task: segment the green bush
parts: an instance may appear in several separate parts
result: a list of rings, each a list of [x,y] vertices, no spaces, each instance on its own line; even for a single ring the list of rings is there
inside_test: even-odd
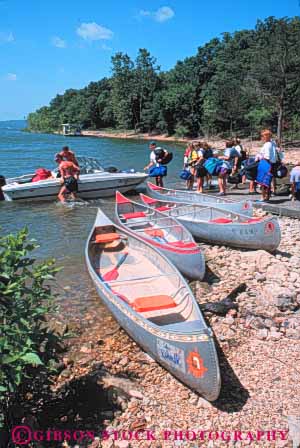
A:
[[[58,339],[48,328],[46,322],[47,316],[55,311],[54,299],[49,286],[49,281],[53,280],[58,270],[54,264],[54,260],[38,263],[27,255],[37,247],[33,240],[28,240],[28,232],[26,228],[14,235],[10,235],[0,238],[0,428],[8,425],[7,417],[11,403],[16,399],[21,384],[26,380],[34,379],[40,369],[51,369],[51,363],[53,364],[55,353],[54,347]]]

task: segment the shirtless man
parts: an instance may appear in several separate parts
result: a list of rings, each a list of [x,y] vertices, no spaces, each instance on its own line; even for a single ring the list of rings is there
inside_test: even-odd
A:
[[[78,166],[71,161],[64,161],[60,153],[55,155],[55,160],[59,165],[58,167],[61,179],[62,186],[58,194],[58,198],[62,203],[66,202],[65,194],[69,194],[73,200],[76,200],[76,194],[78,191],[78,180],[80,171]]]
[[[78,168],[79,166],[79,165],[75,155],[73,151],[70,150],[68,146],[64,146],[59,154],[62,158],[62,160],[74,163]]]

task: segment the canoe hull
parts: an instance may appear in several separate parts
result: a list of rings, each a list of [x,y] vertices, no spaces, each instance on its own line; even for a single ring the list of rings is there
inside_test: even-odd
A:
[[[230,211],[236,213],[241,213],[247,216],[253,216],[253,207],[251,201],[247,201],[233,202],[230,201],[226,202],[222,199],[215,196],[206,195],[193,192],[189,191],[179,190],[172,190],[164,189],[167,193],[163,193],[158,189],[153,189],[147,182],[147,191],[150,196],[159,200],[177,202],[191,204],[198,204],[204,206],[212,206],[223,210]]]
[[[221,386],[221,379],[217,354],[211,329],[208,328],[197,303],[187,283],[174,266],[170,263],[166,257],[151,246],[138,239],[114,224],[99,210],[96,219],[95,224],[91,232],[86,245],[85,254],[86,263],[89,274],[103,303],[107,307],[121,327],[148,353],[159,363],[186,385],[202,395],[205,399],[213,401],[218,398]],[[173,325],[158,325],[134,310],[131,306],[119,297],[109,284],[108,284],[97,274],[93,262],[98,269],[98,259],[94,259],[91,251],[93,247],[93,236],[96,229],[103,226],[114,226],[117,232],[127,237],[127,247],[136,254],[143,254],[160,270],[163,275],[175,275],[175,290],[183,290],[182,299],[188,295],[196,322],[196,327],[187,327],[185,322],[175,329]],[[160,294],[164,294],[165,288],[163,280],[158,290]],[[128,294],[133,293],[132,286],[128,289]]]
[[[258,222],[246,224],[240,223],[218,224],[203,222],[198,222],[187,219],[181,218],[177,216],[176,219],[180,222],[198,239],[211,243],[251,249],[261,249],[272,252],[279,246],[281,239],[281,233],[279,224],[277,218],[272,218]]]
[[[207,334],[182,335],[171,331],[167,333],[158,327],[154,328],[148,324],[144,320],[140,319],[123,304],[118,301],[113,295],[109,296],[107,291],[97,280],[91,268],[88,263],[88,269],[92,279],[95,284],[97,292],[102,301],[112,314],[121,327],[149,354],[160,364],[167,370],[186,385],[200,394],[206,399],[210,401],[216,400],[220,394],[221,380],[217,354],[211,330],[207,329]],[[198,368],[201,361],[200,369]],[[193,362],[195,365],[193,369]]]

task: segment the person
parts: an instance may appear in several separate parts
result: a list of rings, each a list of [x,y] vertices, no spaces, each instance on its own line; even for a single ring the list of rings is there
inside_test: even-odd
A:
[[[192,190],[193,188],[194,179],[189,165],[189,160],[191,152],[193,149],[193,144],[191,143],[189,143],[186,149],[185,148],[183,163],[183,169],[189,171],[190,175],[190,178],[186,180],[186,187],[188,190]]]
[[[68,146],[65,146],[61,149],[63,150],[59,153],[64,161],[68,161],[73,163],[79,167],[79,164],[76,157],[74,152],[70,150]]]
[[[205,142],[199,142],[198,149],[197,154],[198,152],[198,158],[196,167],[197,189],[197,193],[203,193],[203,189],[204,179],[206,177],[208,186],[211,181],[212,177],[208,172],[204,166],[205,161],[209,159],[207,158],[213,157],[213,153],[212,150],[209,145]]]
[[[152,167],[153,166],[157,166],[157,167],[161,166],[161,161],[163,156],[157,156],[156,152],[156,150],[159,155],[161,150],[165,152],[163,153],[167,153],[168,152],[162,149],[164,148],[158,148],[155,141],[151,141],[149,145],[150,155],[150,160],[149,164],[144,167],[145,171]],[[157,187],[158,186],[163,187],[163,180],[162,176],[156,176],[155,178]]]
[[[243,161],[247,159],[247,151],[245,150],[244,149],[239,138],[236,138],[234,144],[235,145],[234,147],[239,154],[238,168],[240,168]]]
[[[219,156],[219,159],[222,159],[224,161],[223,165],[220,170],[218,175],[219,195],[225,195],[227,186],[227,178],[230,173],[234,174],[234,173],[238,171],[238,165],[239,155],[238,151],[234,147],[234,141],[227,141],[225,150],[223,156]]]
[[[198,161],[198,143],[191,143],[190,145],[190,149],[189,154],[187,160],[188,167],[191,174],[191,178],[188,181],[187,187],[189,191],[193,189],[193,187],[196,174],[196,168]]]
[[[296,200],[300,201],[300,161],[298,161],[295,166],[291,171],[290,175],[291,189],[292,194],[291,197],[292,200]]]
[[[273,179],[277,164],[276,165],[277,159],[276,144],[272,138],[272,134],[270,130],[265,129],[261,133],[261,139],[264,143],[263,146],[257,155],[255,159],[260,161],[258,167],[256,182],[261,185],[262,196],[261,197],[261,202],[268,201],[270,197],[272,179]]]
[[[70,161],[64,161],[60,153],[55,155],[55,160],[58,165],[58,177],[62,179],[60,181],[62,185],[58,194],[58,198],[63,204],[66,200],[65,195],[70,193],[71,198],[75,201],[77,197],[76,194],[78,191],[78,181],[80,172],[79,167]]]

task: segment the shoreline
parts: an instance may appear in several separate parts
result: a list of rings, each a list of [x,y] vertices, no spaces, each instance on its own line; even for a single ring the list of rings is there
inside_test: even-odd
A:
[[[167,136],[159,134],[150,136],[150,135],[142,133],[131,133],[119,132],[121,133],[115,132],[111,133],[103,131],[92,131],[86,130],[88,131],[81,131],[82,136],[102,138],[128,139],[141,140],[149,140],[166,141],[182,143],[186,143],[192,140],[184,137],[180,138],[175,137],[171,136]]]

